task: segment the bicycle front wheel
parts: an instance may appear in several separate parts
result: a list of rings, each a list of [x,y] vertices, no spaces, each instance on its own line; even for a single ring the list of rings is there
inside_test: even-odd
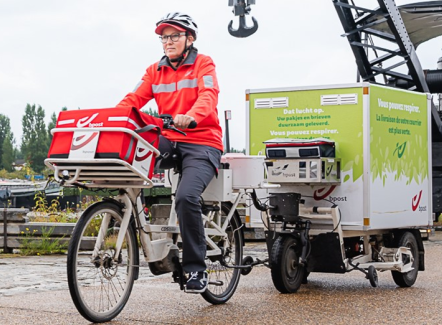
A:
[[[89,321],[98,323],[109,321],[120,313],[128,300],[134,283],[135,269],[134,263],[135,257],[138,252],[135,230],[129,226],[124,238],[120,254],[115,257],[115,249],[123,214],[120,207],[115,203],[102,201],[87,209],[80,218],[73,232],[68,248],[67,271],[69,290],[74,303],[80,314]]]
[[[241,226],[240,218],[236,210],[233,216],[230,220],[226,230],[227,238],[222,238],[219,236],[212,236],[212,240],[222,249],[222,255],[218,256],[211,256],[206,259],[209,285],[206,291],[201,294],[204,299],[210,303],[215,304],[221,304],[227,302],[233,295],[238,285],[241,273],[240,269],[230,268],[234,266],[240,265],[242,261],[243,249],[243,238],[241,230]],[[231,209],[229,204],[222,202],[220,224],[222,225]]]

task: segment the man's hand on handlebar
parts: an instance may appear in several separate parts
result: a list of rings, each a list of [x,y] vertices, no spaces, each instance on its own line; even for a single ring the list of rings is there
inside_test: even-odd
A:
[[[177,125],[180,129],[174,128],[176,127],[175,126],[175,121],[170,114],[163,114],[159,116],[159,117],[163,119],[163,128],[167,130],[172,130],[181,134],[186,135],[186,133],[180,130],[182,128],[183,129],[188,128],[192,129],[196,127],[197,125],[196,121],[191,117],[186,115],[178,115],[176,116],[180,116],[179,121],[182,117],[185,121],[185,122],[180,121],[179,123],[183,123],[178,126],[179,125]],[[188,124],[184,127],[182,126],[186,123]],[[188,122],[187,118],[191,118]]]
[[[184,129],[189,128],[190,124],[196,120],[192,117],[187,115],[179,114],[177,114],[173,120],[174,122],[175,127],[179,128],[180,129]]]

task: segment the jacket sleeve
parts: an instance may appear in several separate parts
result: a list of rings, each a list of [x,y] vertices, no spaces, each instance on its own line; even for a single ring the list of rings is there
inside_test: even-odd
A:
[[[151,67],[147,69],[145,74],[140,82],[136,86],[134,90],[126,95],[124,99],[117,105],[117,107],[121,106],[125,106],[134,107],[140,109],[148,102],[153,98],[152,88],[152,84],[150,75],[149,71]]]
[[[194,117],[197,123],[199,123],[212,114],[217,114],[217,109],[219,88],[215,70],[215,65],[211,58],[205,55],[198,69],[197,75],[198,83],[198,97],[195,103],[187,113],[187,115]]]

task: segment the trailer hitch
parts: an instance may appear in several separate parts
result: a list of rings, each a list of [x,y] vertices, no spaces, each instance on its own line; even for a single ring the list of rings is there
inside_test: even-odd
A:
[[[235,16],[239,16],[239,26],[236,30],[232,28],[233,20],[229,22],[228,29],[229,33],[233,36],[239,38],[245,38],[253,34],[257,31],[258,27],[258,23],[256,19],[252,16],[253,26],[249,27],[246,25],[245,16],[249,14],[251,10],[250,5],[255,4],[255,0],[229,0],[229,6],[234,6],[233,12]]]

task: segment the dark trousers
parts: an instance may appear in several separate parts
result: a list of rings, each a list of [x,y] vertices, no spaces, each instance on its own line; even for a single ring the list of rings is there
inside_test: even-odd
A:
[[[200,198],[203,192],[215,175],[219,166],[221,157],[221,151],[212,147],[201,145],[185,143],[173,143],[161,136],[160,140],[159,149],[162,154],[168,153],[167,157],[159,161],[159,168],[165,169],[174,168],[177,163],[179,164],[180,178],[175,195],[175,207],[179,222],[183,247],[183,253],[182,264],[184,271],[188,273],[193,272],[206,270],[205,258],[206,252],[206,244],[202,216]]]

